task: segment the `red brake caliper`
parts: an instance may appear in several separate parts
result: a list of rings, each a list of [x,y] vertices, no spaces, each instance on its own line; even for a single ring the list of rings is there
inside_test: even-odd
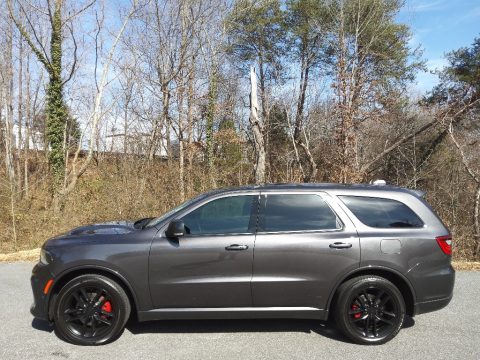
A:
[[[362,314],[361,313],[360,311],[359,313],[357,313],[353,314],[354,318],[356,319],[360,318]],[[356,310],[359,309],[359,306],[355,304],[352,305],[352,310]]]
[[[101,309],[106,312],[111,313],[112,311],[112,306],[110,301],[106,301],[103,305]]]

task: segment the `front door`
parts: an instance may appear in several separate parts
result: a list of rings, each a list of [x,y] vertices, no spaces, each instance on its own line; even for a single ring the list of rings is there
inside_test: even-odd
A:
[[[261,193],[259,223],[255,244],[253,277],[252,282],[253,304],[257,307],[312,307],[324,310],[329,296],[337,281],[343,274],[359,266],[360,258],[359,238],[353,225],[347,217],[341,219],[336,215],[342,211],[334,202],[328,201],[328,195],[313,193]]]
[[[163,231],[152,245],[149,262],[150,288],[154,308],[180,308],[245,307],[252,306],[251,285],[258,194],[253,193],[238,195],[234,194],[208,199],[194,208],[188,210],[177,218],[183,220],[187,234],[176,239],[166,238]]]

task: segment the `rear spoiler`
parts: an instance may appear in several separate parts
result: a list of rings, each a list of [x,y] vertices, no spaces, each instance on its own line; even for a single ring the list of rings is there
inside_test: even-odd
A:
[[[424,197],[426,193],[425,191],[417,189],[409,189],[409,191],[415,195],[420,198],[424,198]]]

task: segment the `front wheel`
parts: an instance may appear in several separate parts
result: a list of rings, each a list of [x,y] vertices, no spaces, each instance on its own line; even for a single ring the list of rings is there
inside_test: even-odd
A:
[[[403,324],[405,316],[405,303],[402,295],[396,286],[388,280],[378,276],[362,276],[356,278],[350,279],[340,286],[335,309],[335,319],[338,327],[344,334],[355,342],[361,344],[381,344],[387,342],[397,335]]]
[[[114,340],[123,330],[130,313],[130,305],[128,297],[123,288],[110,278],[100,275],[87,274],[77,277],[70,281],[61,289],[55,302],[54,315],[55,328],[59,336],[72,343],[79,345],[100,345]]]

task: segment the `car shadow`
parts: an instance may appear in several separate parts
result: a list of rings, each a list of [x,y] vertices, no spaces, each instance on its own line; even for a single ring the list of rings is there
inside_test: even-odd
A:
[[[173,333],[228,333],[251,332],[285,332],[314,333],[336,341],[347,343],[351,343],[351,341],[338,331],[333,323],[329,322],[313,320],[289,319],[260,319],[238,320],[170,320],[139,322],[133,318],[127,322],[126,329],[135,335],[139,334],[156,333],[164,334]],[[31,324],[34,329],[51,333],[55,330],[53,324],[45,320],[33,319]],[[407,315],[402,328],[408,328],[414,326],[415,320]]]
[[[129,321],[126,328],[133,334],[154,333],[227,333],[250,332],[288,332],[315,333],[343,342],[348,341],[345,337],[336,331],[336,329],[328,323],[312,320],[282,319],[273,319],[229,320],[169,320],[142,322],[134,320]]]
[[[353,343],[337,330],[333,323],[329,322],[313,320],[287,319],[263,319],[241,320],[169,320],[141,322],[132,319],[127,324],[126,329],[135,335],[149,333],[226,333],[251,332],[286,332],[315,333],[333,340],[346,343]],[[415,323],[414,319],[407,316],[404,321],[403,328],[407,328],[412,327]]]

